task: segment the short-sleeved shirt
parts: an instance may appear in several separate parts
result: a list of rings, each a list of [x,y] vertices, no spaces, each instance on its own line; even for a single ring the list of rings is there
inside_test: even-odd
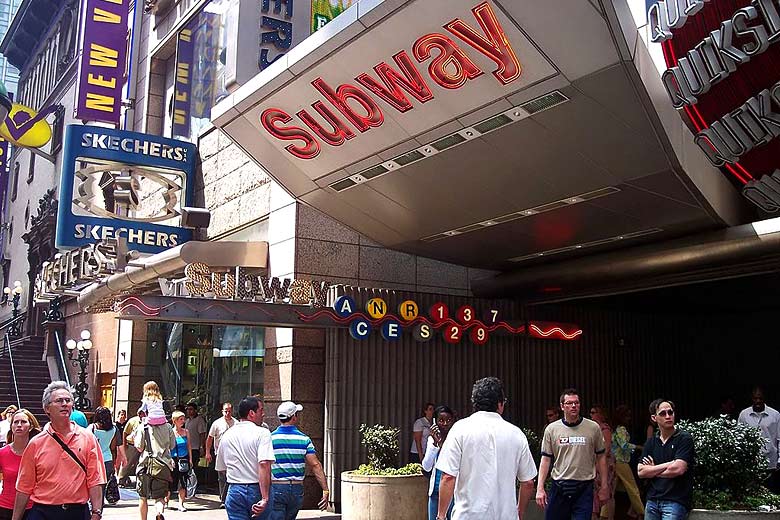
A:
[[[167,424],[152,426],[147,426],[141,425],[136,428],[132,439],[128,439],[140,452],[138,466],[143,467],[150,454],[157,459],[163,461],[172,471],[174,467],[171,451],[176,446],[176,437],[173,428]],[[149,434],[150,447],[147,450],[146,441],[147,437],[146,434],[147,430]]]
[[[209,430],[208,435],[214,439],[214,449],[215,453],[218,453],[219,448],[222,436],[232,427],[238,423],[236,419],[232,417],[230,423],[227,422],[224,417],[221,417],[213,422]]]
[[[88,429],[94,434],[98,441],[103,457],[104,461],[113,461],[113,456],[110,448],[111,442],[114,438],[116,434],[116,427],[114,426],[109,430],[103,430],[97,427],[94,422]]]
[[[51,427],[51,423],[47,423],[42,432],[31,439],[22,456],[16,487],[18,492],[28,494],[34,503],[45,504],[86,503],[89,499],[88,488],[106,483],[105,467],[98,441],[92,433],[71,422],[72,432],[60,438],[77,456],[87,468],[86,474],[64,449],[52,438],[51,434],[58,435]]]
[[[773,408],[765,405],[763,412],[755,412],[751,406],[741,411],[738,418],[738,422],[757,427],[760,429],[765,442],[763,452],[767,459],[768,469],[776,469],[778,462],[778,444],[780,441],[780,413]]]
[[[0,508],[13,509],[16,495],[15,483],[17,478],[22,455],[16,455],[12,450],[10,445],[0,448],[0,473],[2,473],[3,479],[2,493],[0,491]],[[27,510],[32,506],[32,501],[28,501]]]
[[[187,418],[185,422],[185,429],[187,429],[190,443],[190,448],[194,450],[198,450],[203,446],[205,446],[205,438],[207,431],[207,427],[205,419],[200,414],[193,418]]]
[[[136,429],[140,423],[140,419],[138,416],[134,416],[134,417],[128,420],[124,427],[123,435],[126,440],[127,444],[133,445],[133,441],[134,433]]]
[[[314,446],[310,438],[299,430],[296,426],[288,425],[280,425],[271,435],[276,462],[272,466],[272,478],[276,480],[304,480],[305,474],[305,463],[306,455],[316,453]]]
[[[453,425],[442,447],[435,468],[456,477],[455,483],[453,520],[517,520],[517,502],[516,481],[528,482],[536,476],[537,471],[525,436],[519,428],[504,420],[499,413],[479,411]]]
[[[589,419],[582,418],[576,423],[567,423],[562,419],[548,424],[544,432],[541,449],[542,455],[552,458],[552,470],[551,475],[553,480],[574,480],[581,481],[594,480],[596,473],[596,457],[605,452],[605,442],[599,424]]]
[[[222,436],[215,467],[217,471],[226,471],[227,482],[233,484],[250,484],[259,483],[258,464],[263,461],[275,462],[274,451],[269,430],[261,427],[249,421],[239,421],[237,425],[231,428]]]
[[[413,433],[422,432],[422,438],[421,443],[423,451],[424,452],[427,446],[427,440],[430,435],[430,430],[431,424],[427,417],[421,417],[416,420],[413,425]],[[412,442],[410,450],[411,453],[420,455],[420,459],[425,453],[418,454],[418,451],[416,443],[413,437]]]
[[[687,471],[678,477],[670,478],[655,477],[649,480],[647,495],[647,500],[666,500],[678,502],[690,510],[693,490],[693,468],[695,456],[693,438],[688,432],[678,430],[663,444],[660,435],[656,434],[645,443],[642,455],[643,459],[648,456],[652,457],[655,464],[660,464],[677,460],[684,460],[688,465]]]

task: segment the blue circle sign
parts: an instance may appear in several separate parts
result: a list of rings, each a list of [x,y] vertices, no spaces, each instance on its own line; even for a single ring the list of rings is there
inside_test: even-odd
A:
[[[382,325],[381,332],[382,336],[385,340],[392,341],[396,341],[400,339],[402,332],[402,328],[399,322],[395,320],[386,320]]]
[[[368,338],[371,332],[371,324],[366,320],[362,318],[358,318],[350,323],[349,329],[351,336],[355,339],[360,340]]]
[[[356,303],[354,299],[346,295],[344,295],[339,297],[336,301],[333,306],[335,312],[339,317],[344,318],[348,317],[353,314],[356,310]]]

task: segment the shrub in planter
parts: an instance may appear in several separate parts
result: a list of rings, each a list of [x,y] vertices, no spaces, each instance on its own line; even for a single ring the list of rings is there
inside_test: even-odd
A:
[[[780,507],[780,496],[772,494],[762,484],[768,474],[766,460],[762,452],[764,441],[759,430],[726,418],[711,418],[699,421],[680,421],[678,428],[688,431],[693,437],[695,449],[695,463],[693,468],[694,488],[694,507],[704,509],[727,510],[757,510],[766,506],[774,509]]]
[[[422,466],[418,463],[411,463],[401,468],[397,468],[400,452],[398,438],[401,431],[397,428],[378,425],[370,426],[363,424],[360,426],[361,442],[367,449],[368,455],[368,464],[363,464],[352,474],[361,475],[376,475],[381,476],[404,475],[422,475]]]

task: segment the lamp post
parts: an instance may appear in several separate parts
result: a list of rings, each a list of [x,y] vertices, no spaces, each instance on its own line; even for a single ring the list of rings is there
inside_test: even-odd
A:
[[[9,306],[13,306],[12,313],[12,318],[14,321],[9,327],[8,332],[11,337],[17,337],[21,334],[22,324],[22,320],[16,321],[16,318],[20,315],[19,306],[23,290],[21,282],[17,280],[13,284],[13,288],[9,287],[5,287],[3,291],[5,299]]]
[[[75,387],[76,393],[74,404],[75,408],[81,410],[87,410],[91,408],[91,401],[86,397],[89,386],[86,381],[87,374],[86,370],[89,360],[90,351],[93,345],[90,339],[91,333],[87,330],[82,330],[80,335],[81,339],[77,342],[76,340],[70,339],[65,343],[68,351],[68,359],[71,360],[73,367],[79,367],[79,381]]]

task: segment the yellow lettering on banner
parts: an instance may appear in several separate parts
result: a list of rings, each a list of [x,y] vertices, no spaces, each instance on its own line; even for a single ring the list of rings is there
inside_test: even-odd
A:
[[[182,92],[181,92],[177,90],[175,94],[175,101],[180,102],[186,102],[188,96],[186,91]]]
[[[122,5],[123,1],[124,0],[103,0],[110,3],[118,4],[116,5]]]
[[[189,63],[178,63],[177,65],[176,82],[183,84],[188,84],[189,74]]]
[[[93,21],[98,22],[118,24],[121,22],[121,16],[99,8],[95,8],[93,12]]]
[[[113,97],[91,93],[87,93],[86,103],[86,108],[109,112],[113,112],[114,108],[115,100]]]
[[[184,110],[180,109],[175,109],[174,112],[174,123],[177,124],[185,124],[186,122],[186,115]]]
[[[182,29],[179,34],[179,38],[184,41],[189,42],[191,41],[191,30],[189,29]]]
[[[95,76],[91,73],[88,73],[87,83],[98,86],[110,88],[114,88],[116,85],[116,78],[105,79],[102,75]]]
[[[98,44],[91,43],[89,55],[90,59],[89,64],[95,66],[116,68],[118,65],[118,51],[116,50],[105,47]]]

